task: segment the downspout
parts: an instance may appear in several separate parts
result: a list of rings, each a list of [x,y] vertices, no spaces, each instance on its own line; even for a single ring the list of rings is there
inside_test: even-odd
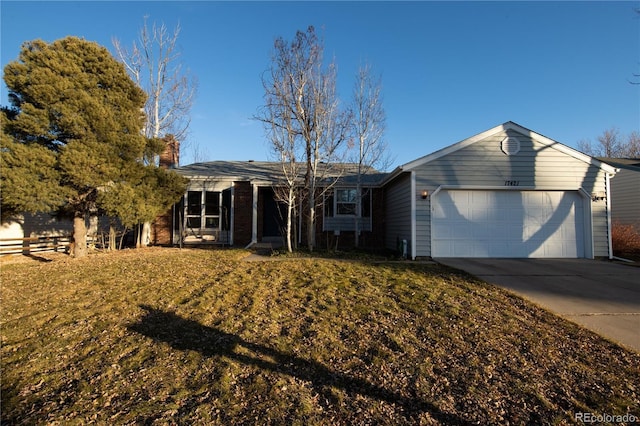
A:
[[[234,241],[234,237],[235,215],[235,183],[232,183],[230,190],[230,218],[229,229],[229,245],[233,247]]]
[[[411,244],[411,259],[414,260],[416,259],[417,250],[416,247],[417,243],[416,238],[417,234],[416,215],[416,184],[415,171],[411,171]]]
[[[605,173],[606,193],[606,199],[607,221],[608,247],[608,254],[609,260],[613,260],[612,235],[612,230],[611,207],[611,199],[610,182],[611,176],[609,173]]]

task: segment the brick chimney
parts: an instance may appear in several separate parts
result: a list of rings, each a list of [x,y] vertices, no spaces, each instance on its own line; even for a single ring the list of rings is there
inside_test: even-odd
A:
[[[165,142],[165,150],[160,156],[159,163],[159,167],[167,169],[172,169],[178,167],[179,163],[179,141],[175,139],[174,135],[168,134],[163,139]]]

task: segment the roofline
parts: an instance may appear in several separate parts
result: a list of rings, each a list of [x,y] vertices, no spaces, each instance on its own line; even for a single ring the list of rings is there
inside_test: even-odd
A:
[[[640,163],[640,159],[631,159],[637,162],[633,164],[626,164],[623,162],[617,162],[621,159],[616,158],[602,157],[598,157],[597,159],[602,162],[616,168],[618,171],[622,169],[631,171],[640,172],[640,165],[635,165]],[[623,158],[622,160],[627,160]]]
[[[454,144],[400,166],[397,168],[405,171],[409,171],[426,163],[433,161],[495,134],[509,130],[512,130],[521,133],[526,134],[533,139],[543,144],[556,149],[581,161],[598,167],[609,173],[616,174],[616,168],[593,157],[589,156],[561,143],[533,131],[511,121],[502,124]],[[394,171],[393,175],[399,174]]]
[[[283,184],[282,181],[257,178],[252,178],[245,176],[228,176],[222,177],[207,175],[186,175],[182,174],[182,176],[187,178],[192,181],[201,182],[214,182],[223,183],[246,182],[263,187],[268,187],[279,186],[279,184]],[[328,182],[318,181],[318,187],[335,186],[349,188],[358,186],[356,182],[351,182],[347,183],[341,181],[341,177],[335,178],[337,179],[331,178],[332,182]],[[361,186],[368,188],[381,188],[384,186],[380,180],[375,182],[361,182]],[[302,176],[297,184],[301,186],[304,184]]]
[[[402,173],[407,172],[407,170],[404,170],[402,165],[397,167],[384,178],[379,184],[380,187],[383,187],[388,183],[393,180]]]

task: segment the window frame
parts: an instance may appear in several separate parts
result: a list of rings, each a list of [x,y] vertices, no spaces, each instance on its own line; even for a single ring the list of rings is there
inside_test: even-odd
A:
[[[337,191],[352,191],[356,192],[358,188],[352,187],[336,187],[324,195],[324,211],[323,216],[329,218],[341,218],[349,217],[353,218],[357,216],[358,197],[360,197],[360,217],[367,218],[371,218],[372,206],[372,188],[368,187],[362,187],[360,194],[355,193],[355,197],[353,202],[347,201],[338,201]],[[353,209],[354,213],[339,213],[339,204],[352,204],[354,205]],[[368,213],[367,217],[362,213]],[[365,207],[365,202],[369,205]]]
[[[357,188],[336,188],[334,192],[334,217],[353,217],[357,216],[358,197]],[[346,201],[340,201],[339,193],[348,192],[347,199]],[[353,211],[353,213],[341,213],[341,207],[346,205],[353,206],[352,208],[342,208],[342,211]],[[353,198],[351,201],[351,194],[353,194]]]
[[[221,221],[222,197],[222,191],[194,190],[196,191],[189,190],[184,196],[184,208],[185,228],[188,229],[198,230],[199,232],[221,230],[222,225]],[[212,197],[217,197],[216,203],[206,197],[213,193]],[[195,201],[196,197],[195,194],[199,194],[199,205]],[[199,224],[199,226],[189,226],[189,222],[194,222],[194,225]],[[213,223],[215,226],[208,226],[208,223]],[[213,213],[208,212],[208,210],[213,210]]]
[[[204,207],[203,211],[202,218],[203,229],[220,229],[221,227],[220,215],[221,207],[221,192],[217,191],[203,191],[203,195],[204,201],[203,205]],[[210,204],[206,197],[211,193],[213,197],[217,196],[216,202]],[[208,220],[211,220],[217,224],[216,226],[208,226]],[[211,207],[211,208],[215,213],[209,213],[207,207]]]

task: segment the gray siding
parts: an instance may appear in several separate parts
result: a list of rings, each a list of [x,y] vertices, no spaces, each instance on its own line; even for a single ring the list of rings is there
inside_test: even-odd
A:
[[[416,192],[426,189],[431,193],[442,185],[479,186],[486,187],[503,187],[513,185],[524,188],[553,189],[574,189],[583,188],[588,194],[605,190],[606,181],[605,174],[600,168],[586,163],[554,148],[536,141],[527,135],[509,130],[488,137],[444,156],[418,166],[414,170],[416,174]],[[430,198],[424,201],[418,196],[416,208],[417,244],[416,256],[431,256],[430,211]],[[606,206],[606,201],[591,202],[593,222],[594,256],[608,256],[608,240]],[[515,155],[507,156],[501,149],[501,142],[508,136],[517,137],[520,142],[520,152]]]
[[[355,218],[352,216],[337,216],[335,217],[323,217],[323,230],[326,231],[355,231]],[[372,231],[372,224],[371,217],[361,217],[360,220],[360,231]]]
[[[385,186],[385,216],[386,220],[385,239],[385,247],[393,250],[397,249],[398,240],[406,239],[411,245],[411,184],[410,173],[404,173]]]
[[[611,180],[611,198],[612,220],[624,224],[633,224],[640,232],[640,172],[627,169],[622,169]]]

